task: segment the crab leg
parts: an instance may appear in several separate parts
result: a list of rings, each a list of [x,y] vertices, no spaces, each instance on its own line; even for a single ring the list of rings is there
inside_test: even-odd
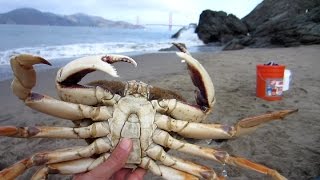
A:
[[[12,179],[22,174],[24,171],[33,166],[37,166],[47,164],[55,163],[72,160],[79,159],[92,156],[94,154],[99,154],[104,153],[110,150],[111,149],[110,142],[107,138],[100,138],[96,140],[93,143],[88,146],[82,147],[76,147],[57,150],[49,152],[45,152],[37,153],[28,158],[27,158],[16,163],[10,167],[0,171],[0,179]]]
[[[167,131],[171,131],[176,132],[184,137],[200,139],[229,139],[238,137],[246,135],[253,132],[263,124],[274,120],[281,119],[288,115],[297,111],[298,110],[281,110],[283,111],[278,111],[266,114],[245,118],[239,121],[235,126],[216,124],[211,124],[195,123],[181,120],[177,120],[164,115],[157,114],[155,118],[155,122],[159,128]]]
[[[24,101],[26,105],[34,109],[47,114],[62,118],[73,120],[80,120],[86,118],[90,118],[94,120],[105,120],[112,116],[110,114],[106,107],[94,107],[69,103],[57,100],[50,97],[46,96],[36,93],[31,92],[31,89],[35,86],[36,80],[36,75],[35,71],[33,67],[34,64],[46,64],[50,65],[50,63],[44,59],[40,57],[28,55],[20,55],[12,58],[10,62],[11,62],[11,66],[14,73],[14,78],[11,85],[14,94]]]
[[[106,159],[111,155],[106,153],[105,155],[101,156],[97,159],[87,158],[80,159],[78,160],[68,161],[59,163],[49,164],[42,168],[37,171],[36,174],[31,178],[34,179],[45,179],[42,177],[46,177],[49,174],[73,174],[80,173],[92,170],[94,168],[106,160]],[[141,162],[140,167],[145,168],[143,169],[148,169],[154,173],[155,174],[161,176],[166,179],[183,179],[187,180],[192,179],[199,179],[194,176],[190,174],[168,167],[162,165],[158,165],[148,157],[144,157]],[[201,168],[204,168],[202,167],[198,165],[200,169]],[[178,159],[173,159],[176,160]],[[183,163],[185,162],[180,162]]]
[[[126,56],[116,55],[98,55],[96,56],[90,56],[77,59],[69,63],[58,71],[56,78],[56,85],[60,98],[65,101],[81,104],[92,105],[101,104],[108,105],[112,105],[120,99],[120,96],[116,94],[115,95],[110,91],[111,89],[107,87],[103,88],[98,86],[94,87],[80,85],[78,84],[84,76],[88,74],[97,70],[104,72],[114,77],[118,77],[117,72],[111,64],[118,62],[126,62],[137,66],[137,63],[131,58]]]
[[[4,126],[0,126],[0,136],[6,136],[24,138],[45,138],[43,137],[52,138],[79,138],[83,139],[88,138],[94,138],[106,136],[110,133],[110,131],[108,123],[104,121],[105,122],[97,122],[92,124],[92,125],[85,127],[76,128],[56,127],[26,127]]]
[[[46,96],[34,93],[31,93],[30,97],[25,100],[25,104],[35,110],[57,117],[65,119],[74,120],[81,120],[87,118],[91,119],[94,121],[100,121],[109,119],[112,115],[111,114],[106,106],[102,106],[94,107],[86,105],[78,104],[71,103],[62,101]]]
[[[181,101],[177,101],[176,99],[166,99],[158,101],[154,100],[152,103],[158,112],[167,114],[177,119],[183,119],[187,121],[194,122],[199,122],[206,118],[208,114],[212,111],[215,100],[214,93],[214,87],[211,79],[209,75],[203,66],[197,60],[193,58],[187,50],[181,44],[173,43],[181,52],[176,53],[179,57],[186,61],[190,76],[194,85],[199,89],[196,92],[196,101],[197,105],[191,105]]]
[[[207,117],[207,114],[203,111],[197,106],[192,106],[184,102],[176,100],[177,99],[164,99],[159,101],[157,100],[152,100],[151,102],[156,111],[162,114],[166,114],[176,119],[184,119],[185,121],[194,122],[200,122]]]
[[[152,144],[146,152],[148,156],[155,160],[159,160],[160,161],[165,165],[181,171],[187,172],[202,179],[219,179],[216,174],[213,170],[207,167],[195,164],[191,162],[173,157],[166,153],[162,147],[158,145]]]
[[[46,165],[38,170],[31,178],[32,180],[47,179],[46,177],[50,174],[66,174],[64,175],[70,174],[74,174],[81,173],[89,171],[93,169],[102,163],[107,160],[110,155],[109,153],[105,153],[98,158],[96,159],[90,158],[86,158],[69,161],[57,163],[50,164]]]
[[[264,174],[269,175],[273,178],[278,180],[282,180],[287,179],[284,177],[275,170],[267,167],[260,164],[255,163],[243,158],[230,156],[227,152],[223,151],[219,151],[214,149],[202,147],[188,143],[180,141],[174,138],[167,132],[162,130],[156,129],[153,135],[153,141],[158,144],[162,146],[177,150],[186,153],[217,161],[223,164],[228,164],[253,170]]]
[[[185,172],[174,169],[174,168],[156,164],[153,160],[147,157],[143,157],[141,163],[139,166],[145,169],[147,169],[151,171],[152,173],[165,179],[186,180],[198,180],[198,178],[197,177]]]
[[[156,108],[157,112],[165,113],[177,119],[183,119],[187,121],[194,122],[199,122],[206,118],[208,114],[212,111],[215,100],[214,93],[214,87],[211,79],[209,75],[203,66],[197,60],[193,58],[187,50],[181,44],[173,43],[181,52],[176,53],[179,57],[186,61],[189,72],[193,83],[198,89],[196,93],[196,99],[197,105],[191,105],[181,101],[177,101],[176,99],[165,99],[160,101],[154,100],[152,102],[153,106]]]

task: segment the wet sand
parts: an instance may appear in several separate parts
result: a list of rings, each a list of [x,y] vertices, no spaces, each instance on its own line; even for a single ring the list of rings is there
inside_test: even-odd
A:
[[[282,121],[275,121],[265,125],[250,135],[219,143],[213,142],[209,144],[203,140],[191,140],[192,143],[209,147],[225,150],[231,154],[243,157],[277,170],[289,179],[311,179],[320,176],[320,92],[320,45],[289,48],[259,49],[247,49],[236,51],[228,51],[212,53],[205,52],[192,54],[202,63],[209,73],[215,86],[217,100],[213,112],[207,119],[206,123],[220,123],[233,124],[242,118],[262,114],[270,111],[299,108],[299,112],[289,116]],[[134,68],[130,65],[120,63],[116,65],[122,81],[134,79],[143,81],[154,86],[170,89],[180,93],[190,102],[194,102],[194,88],[184,65],[174,53],[155,53],[136,56],[132,56],[138,63],[138,67]],[[71,122],[37,112],[27,107],[13,95],[10,89],[10,80],[0,82],[0,99],[2,103],[0,111],[0,125],[31,126],[39,125],[46,126],[72,126]],[[289,91],[284,92],[283,100],[273,102],[260,99],[255,96],[256,72],[256,64],[267,62],[273,60],[280,64],[284,64],[293,72],[293,77]],[[80,140],[40,139],[23,139],[0,137],[0,170],[36,152],[86,144]],[[57,69],[51,69],[37,74],[38,82],[35,91],[57,98],[55,90],[54,80]],[[230,179],[271,179],[266,176],[252,171],[230,166],[225,166]],[[170,151],[173,154],[213,168],[220,174],[224,166],[214,162],[196,157]],[[88,75],[83,81],[84,83],[95,79],[110,79],[110,77],[98,72]],[[18,179],[29,178],[36,169],[32,168]],[[61,179],[62,176],[53,175],[48,179]],[[145,179],[158,179],[149,173]]]

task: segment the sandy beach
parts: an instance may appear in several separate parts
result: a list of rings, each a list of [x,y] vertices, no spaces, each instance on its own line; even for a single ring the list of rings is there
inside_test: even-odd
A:
[[[320,45],[314,45],[289,48],[259,49],[247,49],[235,51],[227,51],[211,53],[205,52],[193,53],[194,57],[202,63],[209,73],[215,86],[217,100],[213,112],[207,119],[206,123],[219,123],[234,124],[241,118],[257,115],[272,111],[298,108],[299,112],[289,116],[282,121],[275,121],[265,125],[250,135],[219,143],[213,142],[209,144],[203,140],[192,140],[191,142],[200,145],[225,150],[231,154],[243,157],[277,170],[288,179],[313,179],[320,176],[320,73]],[[133,56],[138,64],[138,68],[122,63],[116,64],[122,82],[134,79],[143,81],[149,84],[178,92],[190,102],[194,102],[194,88],[184,65],[174,53],[158,53]],[[2,104],[0,108],[0,125],[31,126],[72,126],[71,122],[37,112],[27,107],[16,97],[12,93],[10,87],[11,80],[0,81],[0,100]],[[0,170],[36,152],[86,144],[80,140],[42,139],[24,139],[0,137]],[[271,60],[283,64],[293,73],[290,89],[284,93],[282,100],[273,102],[260,99],[255,96],[256,82],[256,65],[267,62]],[[57,98],[54,81],[57,69],[51,69],[37,74],[37,85],[33,90]],[[229,179],[271,179],[264,175],[248,170],[230,166],[226,166]],[[169,152],[183,158],[188,159],[215,169],[217,173],[221,173],[223,166],[215,162],[184,154],[171,151]],[[110,77],[98,72],[89,75],[84,79],[83,83],[93,80],[104,79],[110,79]],[[32,168],[18,179],[29,179],[37,168]],[[70,179],[70,177],[54,175],[48,179]],[[158,179],[149,173],[145,179]]]

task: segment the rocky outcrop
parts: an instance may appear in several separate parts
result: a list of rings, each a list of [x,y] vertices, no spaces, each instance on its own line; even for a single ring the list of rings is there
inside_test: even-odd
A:
[[[252,47],[259,47],[282,46],[286,47],[295,46],[303,44],[320,44],[320,0],[265,0],[260,4],[250,13],[241,20],[247,24],[251,37],[256,41],[252,44],[249,45]]]
[[[295,18],[291,18],[279,21],[274,24],[273,28],[267,30],[265,31],[270,33],[270,43],[274,45],[280,45],[288,47],[289,46],[295,46],[303,44],[320,44],[320,7],[316,8],[311,10],[311,11],[301,15],[296,16]]]
[[[216,11],[206,10],[201,13],[198,25],[196,29],[196,33],[197,33],[199,38],[205,43],[216,42],[226,43],[233,39],[234,38],[241,35],[245,35],[249,32],[245,24],[239,19],[235,16],[231,14],[228,15],[228,14],[222,11]]]
[[[293,18],[297,16],[298,15],[303,14],[311,10],[316,7],[320,7],[320,1],[318,0],[265,0],[255,7],[253,11],[243,18],[242,17],[242,21],[248,25],[250,33],[251,32],[252,32],[258,27],[264,24],[268,23],[272,21],[277,21],[283,19]]]
[[[278,47],[280,46],[285,47],[296,46],[304,44],[320,44],[320,0],[265,0],[257,6],[254,10],[240,21],[247,27],[247,34],[244,33],[240,34],[233,34],[232,39],[226,42],[221,41],[225,35],[221,34],[216,38],[210,38],[213,34],[217,34],[215,29],[207,28],[217,26],[215,18],[211,16],[206,15],[208,10],[204,11],[200,16],[198,28],[201,29],[206,28],[205,30],[197,31],[199,38],[203,40],[204,43],[215,42],[222,42],[226,50],[235,49],[248,46],[251,47]],[[239,31],[244,32],[242,27]],[[212,15],[218,12],[211,12]],[[226,26],[223,22],[221,26]]]

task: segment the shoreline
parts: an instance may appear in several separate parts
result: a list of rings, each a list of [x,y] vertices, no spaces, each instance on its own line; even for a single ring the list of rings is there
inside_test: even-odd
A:
[[[73,58],[53,59],[54,60],[47,59],[52,65],[53,66],[36,65],[37,72],[41,72],[54,69],[58,69],[65,65],[69,62],[80,57],[75,57],[77,58]],[[156,51],[139,51],[135,52],[117,53],[110,53],[113,54],[119,54],[128,56],[133,58],[138,57],[147,55],[158,54],[173,54],[176,52],[174,51],[165,51],[160,50]],[[217,52],[221,51],[221,47],[215,46],[197,45],[199,46],[193,46],[188,49],[190,53],[202,53],[213,52]],[[0,82],[12,79],[12,72],[11,68],[9,64],[5,64],[7,65],[0,65]]]
[[[197,52],[192,54],[206,68],[212,79],[215,87],[215,95],[217,100],[213,111],[205,122],[210,123],[235,124],[239,119],[282,109],[293,109],[298,108],[299,112],[289,116],[282,121],[276,121],[266,124],[250,135],[219,143],[212,142],[209,146],[205,140],[193,140],[189,142],[203,146],[225,150],[230,154],[240,156],[274,169],[289,179],[312,179],[320,175],[319,167],[320,151],[320,126],[319,122],[320,112],[320,68],[320,45],[312,45],[289,48],[275,48],[253,49],[249,48],[241,50],[213,52]],[[120,76],[117,80],[125,81],[134,79],[143,81],[148,84],[172,90],[178,92],[190,102],[194,103],[194,88],[185,66],[174,53],[155,53],[132,56],[138,62],[138,68],[133,68],[131,64],[119,63],[115,64]],[[37,125],[46,126],[73,126],[71,122],[40,113],[27,107],[12,94],[10,87],[11,80],[0,81],[1,94],[0,99],[3,103],[0,110],[0,125],[31,126]],[[284,92],[282,100],[273,102],[260,99],[255,96],[256,65],[273,60],[280,64],[285,64],[292,73],[292,79],[289,90]],[[0,170],[36,152],[79,145],[85,145],[84,142],[78,140],[24,139],[0,137]],[[54,81],[57,68],[37,73],[37,85],[33,90],[57,98]],[[262,179],[267,177],[249,170],[231,166],[225,166],[230,178],[239,180],[246,179]],[[170,150],[170,154],[213,168],[219,175],[223,166],[211,161]],[[83,83],[93,80],[108,79],[111,77],[99,72],[94,72],[84,78]],[[35,168],[25,173],[21,178],[29,179],[34,172]],[[69,179],[64,176],[52,175],[49,179]],[[149,172],[145,179],[158,179]]]

